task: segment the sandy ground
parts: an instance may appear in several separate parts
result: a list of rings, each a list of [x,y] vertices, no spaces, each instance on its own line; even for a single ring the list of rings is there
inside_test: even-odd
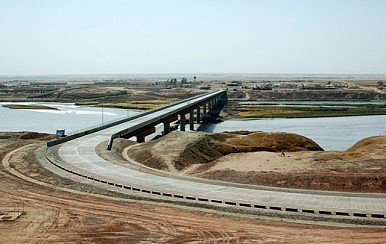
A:
[[[127,150],[126,157],[142,163],[147,167],[165,171],[170,173],[204,178],[228,182],[281,187],[338,191],[386,193],[386,136],[373,137],[365,139],[346,151],[320,151],[315,143],[304,137],[283,133],[263,133],[261,132],[243,135],[248,132],[239,132],[235,135],[231,133],[189,133],[173,132],[158,140],[131,147]]]
[[[212,171],[223,170],[236,170],[241,172],[262,171],[268,171],[285,172],[294,171],[307,170],[311,168],[311,166],[308,162],[310,157],[316,153],[314,152],[288,152],[284,153],[270,152],[253,152],[249,153],[240,153],[230,154],[220,158],[216,161],[215,165],[210,168],[208,172]]]
[[[156,204],[94,195],[100,190],[94,189],[57,177],[41,167],[35,157],[33,152],[44,143],[38,140],[13,140],[12,143],[1,143],[0,190],[1,200],[0,209],[24,205],[24,213],[14,221],[8,221],[0,222],[0,243],[68,243],[197,243],[274,243],[283,242],[302,243],[306,242],[373,243],[386,243],[386,232],[381,228],[355,227],[342,227],[291,223],[226,215],[212,212]],[[76,186],[83,191],[72,192],[62,191],[60,187],[74,188]],[[16,177],[9,171],[15,170],[23,176]],[[35,182],[46,182],[46,186],[42,186]],[[12,149],[21,148],[17,152]],[[28,179],[34,179],[35,183]],[[9,164],[10,168],[4,166]]]
[[[300,152],[285,152],[280,153],[274,152],[261,152],[241,153],[229,154],[215,161],[215,164],[207,171],[226,170],[233,170],[243,172],[259,171],[284,172],[297,172],[315,170],[325,171],[328,170],[335,170],[335,171],[348,169],[352,171],[357,170],[375,170],[379,172],[385,171],[386,153],[374,155],[369,154],[365,155],[360,155],[358,154],[352,155],[341,152],[309,152],[304,151]]]
[[[344,152],[333,151],[321,152],[308,151],[292,152],[257,152],[230,154],[220,158],[201,169],[197,168],[190,172],[194,175],[206,178],[227,181],[234,181],[240,183],[274,186],[293,188],[298,188],[340,191],[371,192],[386,193],[386,136],[366,138]]]

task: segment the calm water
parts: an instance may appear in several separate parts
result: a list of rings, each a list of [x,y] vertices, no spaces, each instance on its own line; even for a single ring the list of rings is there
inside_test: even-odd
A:
[[[275,119],[247,120],[230,120],[217,124],[208,124],[202,127],[201,130],[212,131],[216,132],[240,130],[282,132],[288,132],[300,134],[312,139],[326,150],[345,150],[361,139],[372,136],[381,135],[386,135],[386,115],[380,116],[365,116],[343,117],[319,118]],[[102,108],[77,106],[71,104],[49,103],[37,103],[60,109],[58,110],[21,110],[9,109],[1,106],[4,102],[0,104],[0,131],[32,131],[50,133],[54,134],[57,129],[65,129],[67,133],[103,124],[102,123]],[[103,123],[139,113],[139,111],[107,108],[103,108]]]
[[[313,140],[326,150],[345,150],[360,140],[367,137],[381,135],[386,135],[386,115],[377,116],[364,116],[342,117],[314,118],[279,119],[244,120],[230,120],[217,124],[209,124],[202,128],[202,130],[218,132],[243,130],[256,131],[279,132],[289,132],[303,135]]]
[[[17,103],[20,104],[40,104],[56,108],[59,110],[41,110],[9,109],[1,106],[7,103],[0,103],[0,131],[34,131],[55,134],[57,129],[65,129],[67,133],[99,125],[103,123],[139,113],[138,111],[133,110],[129,110],[109,108],[103,108],[103,117],[102,114],[102,108],[93,107],[77,106],[73,104],[49,103]]]

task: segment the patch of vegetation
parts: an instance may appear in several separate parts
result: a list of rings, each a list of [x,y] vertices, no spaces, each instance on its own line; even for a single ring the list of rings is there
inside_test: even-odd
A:
[[[6,104],[1,106],[11,109],[35,109],[40,110],[44,109],[49,110],[57,110],[59,109],[43,105],[37,105],[15,104]]]
[[[100,103],[101,102],[93,101],[84,101],[82,102],[76,102],[75,105],[80,106],[90,106],[99,105]]]
[[[323,106],[307,106],[303,107],[295,106],[287,106],[283,107],[277,106],[262,106],[247,106],[239,107],[237,117],[242,118],[296,118],[319,117],[327,117],[348,116],[371,115],[386,115],[386,106],[382,105],[356,106],[357,107],[350,106],[344,107],[336,106],[332,107],[332,106],[327,107]]]

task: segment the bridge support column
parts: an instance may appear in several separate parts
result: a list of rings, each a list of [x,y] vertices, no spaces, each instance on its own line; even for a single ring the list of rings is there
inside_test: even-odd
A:
[[[185,114],[180,114],[180,131],[185,131],[185,122],[186,124],[185,118]]]
[[[136,139],[137,143],[141,143],[145,142],[145,136],[139,135],[136,136],[137,140]]]
[[[200,123],[201,119],[200,116],[201,118],[200,111],[200,103],[197,107],[196,118],[197,123]]]
[[[194,110],[192,107],[190,110],[189,122],[190,126],[190,130],[193,131],[194,131]]]
[[[206,103],[204,103],[203,108],[203,116],[204,118],[207,112]]]
[[[178,116],[177,115],[172,117],[171,117],[164,120],[163,123],[164,127],[163,134],[167,134],[171,131],[170,124],[171,122],[176,121],[178,120]]]
[[[145,137],[153,133],[155,133],[156,130],[154,126],[151,127],[139,132],[135,135],[137,139],[137,142],[140,143],[145,142]]]
[[[164,134],[168,134],[170,131],[170,123],[168,122],[163,122],[164,128]]]

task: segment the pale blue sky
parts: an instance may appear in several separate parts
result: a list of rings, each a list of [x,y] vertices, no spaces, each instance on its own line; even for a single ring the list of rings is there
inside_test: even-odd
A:
[[[69,74],[176,73],[326,73],[386,74],[386,1],[380,0],[190,0],[18,0],[0,0],[0,75]]]

